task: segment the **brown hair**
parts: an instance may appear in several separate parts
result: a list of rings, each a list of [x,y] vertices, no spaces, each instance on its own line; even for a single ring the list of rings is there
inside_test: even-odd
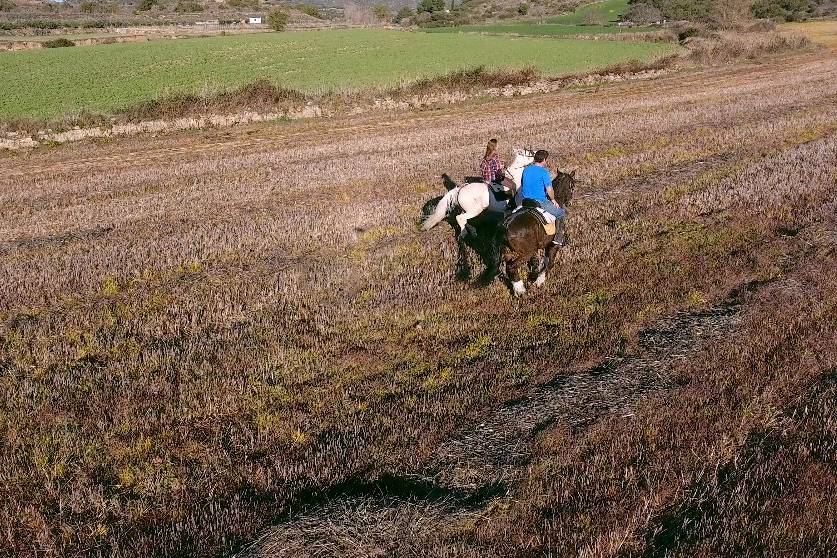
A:
[[[548,159],[549,157],[549,152],[545,150],[538,150],[534,155],[534,161],[537,163],[541,163]]]
[[[493,155],[496,152],[498,140],[493,138],[488,141],[483,159],[487,159]]]

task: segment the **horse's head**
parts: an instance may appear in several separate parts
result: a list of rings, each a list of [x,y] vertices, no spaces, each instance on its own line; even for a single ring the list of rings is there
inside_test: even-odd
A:
[[[552,182],[553,189],[555,194],[556,201],[563,207],[568,206],[572,198],[576,182],[576,175],[577,169],[572,171],[571,173],[563,173],[560,169],[556,169],[556,175]]]
[[[516,159],[530,159],[529,163],[534,157],[534,151],[529,149],[521,148],[514,148],[513,151]]]
[[[526,149],[515,148],[513,150],[515,157],[506,170],[508,174],[515,184],[519,187],[523,170],[526,166],[532,163],[534,159],[534,153]]]

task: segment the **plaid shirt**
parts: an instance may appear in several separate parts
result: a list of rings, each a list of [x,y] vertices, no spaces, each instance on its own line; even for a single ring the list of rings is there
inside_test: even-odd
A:
[[[494,182],[496,175],[502,166],[499,156],[495,151],[490,157],[482,159],[480,166],[480,171],[483,178],[486,182]]]

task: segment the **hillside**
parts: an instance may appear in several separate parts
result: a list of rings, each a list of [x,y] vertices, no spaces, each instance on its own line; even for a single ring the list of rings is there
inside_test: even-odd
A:
[[[672,20],[710,20],[732,16],[766,18],[794,21],[804,20],[813,17],[837,13],[837,2],[832,0],[650,0],[629,0],[633,4],[642,2],[659,8],[665,18]]]

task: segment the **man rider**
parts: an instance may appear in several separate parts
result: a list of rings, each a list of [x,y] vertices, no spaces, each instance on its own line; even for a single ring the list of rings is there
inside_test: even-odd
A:
[[[528,199],[538,202],[542,209],[559,219],[563,219],[567,216],[565,210],[556,202],[550,174],[546,167],[549,154],[546,150],[538,150],[534,155],[534,162],[525,168],[522,175],[520,194],[521,201]]]

